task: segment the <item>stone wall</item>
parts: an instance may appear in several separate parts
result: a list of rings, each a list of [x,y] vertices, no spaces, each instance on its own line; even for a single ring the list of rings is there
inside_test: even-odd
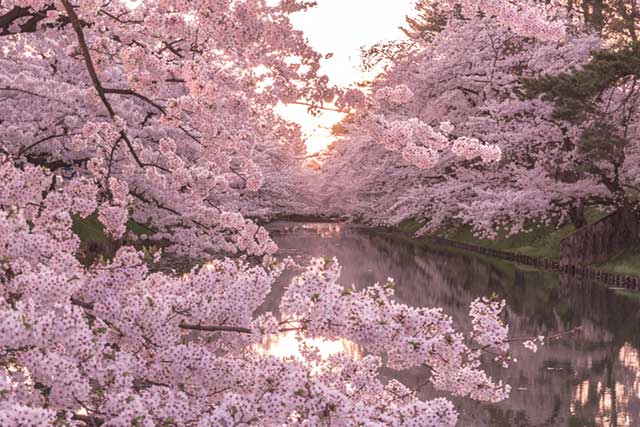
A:
[[[631,247],[640,245],[640,221],[631,207],[624,207],[581,229],[561,241],[561,256],[560,261],[561,265],[573,265],[580,266],[607,261]]]

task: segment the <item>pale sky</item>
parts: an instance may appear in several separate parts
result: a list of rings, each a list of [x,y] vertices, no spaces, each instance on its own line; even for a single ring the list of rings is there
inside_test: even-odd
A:
[[[406,16],[412,13],[415,0],[316,0],[319,5],[304,12],[297,13],[291,16],[292,25],[304,32],[313,48],[324,55],[332,53],[332,57],[321,61],[321,72],[328,75],[331,83],[342,86],[351,85],[366,78],[359,67],[360,59],[360,47],[369,46],[378,42],[398,39],[405,36],[398,27],[404,24]],[[287,106],[279,109],[280,114],[286,118],[301,124],[305,132],[308,152],[313,153],[319,151],[331,142],[330,127],[342,118],[341,114],[328,112],[317,118],[310,117],[306,112],[306,108],[299,106]]]

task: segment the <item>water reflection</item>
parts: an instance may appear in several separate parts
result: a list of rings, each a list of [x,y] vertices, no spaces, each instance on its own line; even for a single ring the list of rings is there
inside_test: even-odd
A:
[[[595,414],[594,425],[610,427],[615,426],[635,426],[640,424],[639,412],[640,392],[640,360],[638,349],[627,342],[620,347],[616,358],[604,361],[604,369],[599,374],[583,381],[576,386],[576,393],[570,409],[573,416],[585,418],[586,414],[591,412]]]
[[[336,339],[332,340],[317,338],[312,338],[301,336],[294,331],[286,331],[266,337],[259,348],[257,348],[258,352],[264,353],[281,358],[290,358],[303,359],[301,348],[305,347],[316,350],[322,359],[325,360],[331,356],[340,353],[344,353],[357,360],[361,359],[361,353],[359,347],[351,341],[346,339]]]
[[[301,227],[305,230],[311,230],[315,232],[319,236],[322,238],[328,238],[335,237],[339,235],[343,224],[337,223],[310,223],[308,224],[302,224]],[[290,231],[295,231],[295,226],[294,228]]]
[[[280,247],[280,255],[293,257],[300,262],[311,256],[336,256],[343,267],[341,284],[360,286],[395,277],[398,299],[413,306],[439,306],[456,319],[461,330],[468,328],[467,315],[469,303],[478,296],[496,293],[508,300],[507,319],[513,336],[551,335],[579,327],[579,333],[547,344],[534,354],[516,345],[514,353],[520,362],[506,370],[492,365],[488,370],[490,375],[503,379],[513,386],[511,398],[497,405],[485,405],[465,400],[456,402],[461,412],[460,426],[469,427],[494,426],[506,427],[561,426],[575,427],[590,426],[640,426],[640,332],[640,306],[637,302],[598,285],[458,251],[422,244],[356,227],[333,224],[298,224],[285,223],[271,225],[272,235]],[[410,387],[418,387],[429,373],[416,369],[402,372],[386,370],[383,375],[399,379]],[[275,304],[283,290],[275,289],[267,304]],[[420,393],[425,399],[436,395],[432,389],[423,388]],[[282,284],[290,278],[282,277]]]

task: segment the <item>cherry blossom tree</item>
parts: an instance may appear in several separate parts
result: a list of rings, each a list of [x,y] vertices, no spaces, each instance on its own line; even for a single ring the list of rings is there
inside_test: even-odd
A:
[[[237,192],[256,192],[265,181],[265,174],[279,169],[269,166],[278,159],[292,169],[301,161],[300,152],[292,147],[300,141],[299,129],[276,116],[271,108],[279,102],[303,99],[314,105],[337,92],[326,86],[327,78],[317,75],[319,55],[307,46],[301,33],[292,29],[286,15],[307,6],[290,1],[271,7],[260,1],[192,4],[183,2],[79,2],[8,2],[0,6],[2,38],[0,89],[3,102],[1,151],[19,162],[41,165],[60,175],[87,176],[97,183],[100,195],[98,216],[114,239],[124,238],[127,219],[149,229],[147,234],[155,240],[172,242],[168,250],[191,255],[222,250],[231,253],[241,250],[253,255],[270,252],[273,247],[263,231],[237,214]]]
[[[470,304],[471,332],[461,333],[441,309],[408,307],[393,300],[393,281],[360,288],[345,288],[338,283],[340,268],[335,260],[314,260],[286,288],[278,309],[284,319],[269,312],[256,315],[282,269],[298,267],[272,257],[276,248],[266,230],[242,215],[265,215],[295,207],[295,198],[283,204],[273,199],[306,177],[297,169],[302,159],[299,128],[279,118],[272,109],[280,102],[306,102],[313,109],[331,101],[343,109],[362,106],[364,98],[360,91],[333,89],[318,71],[319,57],[288,21],[288,15],[310,5],[287,0],[275,5],[262,1],[69,1],[8,1],[0,2],[0,93],[3,108],[0,112],[0,408],[0,426],[75,426],[388,425],[454,426],[457,410],[445,397],[424,402],[398,381],[383,383],[377,374],[383,365],[401,369],[427,365],[434,388],[458,396],[496,403],[509,395],[509,386],[489,377],[482,368],[481,356],[486,354],[505,367],[510,363],[508,328],[501,316],[505,301],[479,298]],[[118,247],[114,255],[88,263],[83,259],[73,223],[95,216]],[[304,358],[282,359],[265,354],[261,345],[266,338],[286,330],[297,333]],[[361,347],[365,356],[355,360],[342,353],[324,360],[304,338],[346,338]],[[149,271],[161,258],[162,251],[209,261],[180,276]]]
[[[399,369],[427,365],[432,373],[431,382],[436,389],[483,401],[496,402],[508,396],[509,387],[488,377],[480,366],[480,354],[489,352],[505,366],[510,362],[508,328],[500,317],[505,301],[475,299],[470,306],[471,333],[456,332],[451,319],[439,309],[413,308],[393,301],[393,280],[362,289],[344,288],[337,283],[340,271],[336,260],[315,260],[287,286],[278,310],[288,316],[283,322],[269,313],[254,317],[276,278],[289,261],[279,265],[267,258],[262,265],[226,258],[195,268],[184,278],[149,272],[146,256],[132,247],[122,247],[113,259],[85,268],[78,260],[79,238],[71,231],[72,215],[88,216],[98,206],[96,187],[86,178],[74,179],[64,185],[50,185],[53,173],[31,165],[17,167],[5,156],[0,164],[0,175],[5,184],[0,191],[2,243],[0,247],[2,292],[0,306],[0,352],[1,380],[0,419],[3,425],[98,425],[109,426],[266,425],[403,425],[454,426],[458,417],[453,404],[443,398],[420,402],[413,391],[394,381],[382,384],[377,373],[383,364]],[[361,346],[366,356],[355,360],[343,353],[323,360],[311,346],[303,346],[304,359],[284,360],[260,352],[262,340],[270,334],[294,330],[301,337],[346,338]]]
[[[526,230],[533,220],[556,224],[570,217],[577,227],[584,225],[583,206],[615,206],[617,197],[596,174],[583,173],[586,155],[580,149],[580,123],[559,118],[548,98],[527,89],[536,78],[567,75],[587,64],[593,51],[601,47],[601,39],[570,19],[561,7],[552,13],[567,27],[563,32],[554,25],[537,33],[518,24],[508,26],[491,7],[479,16],[461,15],[459,10],[447,15],[446,25],[442,23],[442,6],[439,1],[439,23],[426,39],[418,37],[412,52],[394,64],[373,83],[369,109],[349,118],[348,137],[334,148],[335,156],[324,169],[333,182],[356,183],[349,194],[360,203],[336,201],[336,205],[359,206],[356,213],[376,224],[396,224],[409,217],[426,223],[423,233],[445,225],[467,223],[484,235],[495,236],[498,229],[513,232]],[[626,149],[630,159],[621,170],[633,169],[635,148],[631,143]],[[363,172],[357,180],[348,168],[347,164],[358,164]],[[381,142],[388,153],[371,147],[374,142]],[[620,111],[619,102],[605,105],[611,110]],[[612,93],[630,93],[617,87]],[[402,164],[414,164],[419,168],[408,168]],[[355,143],[356,149],[341,147]],[[345,170],[345,180],[337,178]],[[636,186],[632,178],[626,185]],[[634,108],[624,108],[628,115]],[[599,108],[594,117],[604,112]]]

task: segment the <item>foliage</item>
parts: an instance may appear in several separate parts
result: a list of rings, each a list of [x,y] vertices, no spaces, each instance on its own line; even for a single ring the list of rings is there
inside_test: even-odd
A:
[[[452,240],[457,241],[474,244],[485,247],[509,251],[532,256],[537,256],[555,260],[559,260],[560,256],[560,241],[572,234],[576,231],[575,227],[569,222],[563,224],[548,226],[539,226],[533,225],[530,231],[520,233],[513,235],[506,235],[498,236],[494,239],[481,239],[474,235],[472,230],[467,227],[462,227],[456,230],[443,233],[443,236]],[[587,222],[589,224],[599,219],[605,214],[601,212],[593,209],[586,212]]]
[[[407,17],[406,22],[407,27],[403,28],[403,32],[412,39],[416,39],[427,42],[432,41],[435,36],[445,29],[448,19],[448,13],[442,11],[441,6],[438,1],[426,0],[419,0],[415,6],[416,13],[415,17]]]
[[[605,263],[598,264],[596,268],[613,273],[634,276],[640,276],[640,253],[637,248],[633,248],[611,259]]]
[[[638,80],[640,76],[640,45],[635,45],[619,50],[607,50],[594,52],[590,61],[582,69],[570,71],[554,76],[545,76],[525,82],[528,97],[539,97],[554,104],[552,117],[578,125],[581,131],[576,145],[580,161],[578,170],[597,177],[618,199],[617,203],[630,203],[623,187],[634,188],[634,176],[624,176],[624,166],[628,156],[638,149],[632,145],[637,137],[636,133],[639,102]]]
[[[320,56],[306,45],[301,33],[293,30],[286,15],[306,7],[290,1],[273,8],[258,1],[217,3],[210,9],[194,8],[186,3],[145,1],[135,5],[119,2],[81,2],[77,7],[68,1],[3,2],[0,10],[3,45],[0,57],[3,73],[0,77],[2,152],[16,162],[41,165],[63,179],[81,176],[95,181],[99,194],[98,216],[115,240],[124,236],[127,220],[143,225],[154,222],[153,240],[172,242],[166,250],[195,257],[219,251],[234,253],[239,249],[255,255],[274,250],[265,232],[239,214],[250,210],[266,213],[292,203],[289,199],[276,203],[271,193],[288,194],[303,179],[302,158],[304,151],[298,127],[279,119],[272,109],[277,103],[299,98],[317,106],[341,92],[326,85],[326,76],[317,75]]]

